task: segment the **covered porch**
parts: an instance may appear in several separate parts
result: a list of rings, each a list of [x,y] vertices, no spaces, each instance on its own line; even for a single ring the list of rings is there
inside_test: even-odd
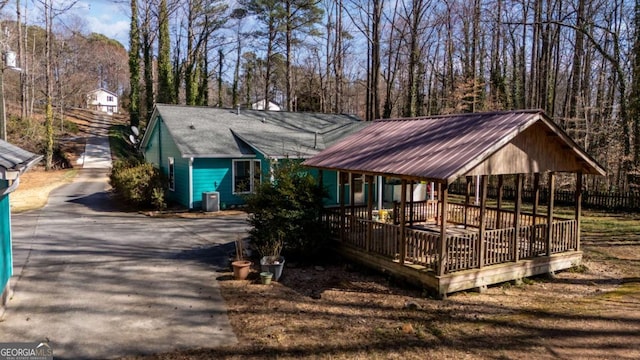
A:
[[[603,169],[540,111],[521,111],[379,121],[328,149],[306,162],[309,166],[340,171],[345,177],[349,174],[364,174],[372,192],[373,176],[393,177],[401,181],[401,201],[392,209],[375,209],[371,193],[365,206],[356,206],[352,198],[347,204],[345,186],[346,180],[341,182],[339,207],[327,208],[323,220],[328,226],[340,252],[349,258],[429,288],[442,297],[451,292],[475,288],[482,289],[489,285],[569,268],[580,263],[582,255],[580,248],[580,206],[584,174],[605,174]],[[546,174],[548,190],[554,190],[557,172],[575,173],[575,209],[571,218],[560,218],[554,215],[553,197],[542,213],[537,194],[527,213],[523,210],[521,195],[525,173],[532,178],[534,189],[540,189],[541,174]],[[413,185],[420,182],[437,183],[437,200],[412,201]],[[448,184],[461,177],[467,180],[467,195],[462,199],[454,199],[448,195]],[[500,194],[505,181],[513,181],[517,195],[510,207],[505,207]],[[495,203],[489,206],[487,200],[487,183],[492,176],[498,183],[499,193]],[[479,202],[471,202],[470,191],[473,181],[478,186]],[[392,212],[390,217],[383,216],[385,212]]]

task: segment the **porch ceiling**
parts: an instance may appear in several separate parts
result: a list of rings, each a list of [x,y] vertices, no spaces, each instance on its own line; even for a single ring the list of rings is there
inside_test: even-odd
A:
[[[587,174],[605,175],[606,171],[540,110],[519,110],[514,111],[453,115],[376,121],[353,135],[349,136],[303,163],[308,166],[325,169],[446,182],[452,181],[459,177],[469,175],[490,175],[545,172],[581,172]]]

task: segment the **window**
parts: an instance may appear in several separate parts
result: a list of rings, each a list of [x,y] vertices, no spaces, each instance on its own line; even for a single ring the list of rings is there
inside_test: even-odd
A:
[[[261,183],[261,165],[260,160],[233,160],[233,192],[237,194],[248,193],[254,192],[256,187]]]
[[[169,156],[168,161],[168,174],[169,190],[174,191],[175,191],[175,173],[174,158]]]
[[[113,102],[114,100],[113,96],[107,96],[107,101],[109,102]]]

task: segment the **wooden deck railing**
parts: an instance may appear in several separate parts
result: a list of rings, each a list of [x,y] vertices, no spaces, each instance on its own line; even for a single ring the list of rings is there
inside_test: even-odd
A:
[[[367,220],[348,214],[344,220],[344,235],[342,232],[339,208],[328,208],[322,218],[334,237],[339,240],[342,236],[344,243],[366,252],[376,254],[395,262],[401,258],[401,241],[405,242],[404,261],[419,265],[435,271],[438,267],[439,254],[437,245],[441,235],[436,232],[405,227],[405,239],[400,239],[400,225]],[[516,261],[516,252],[519,259],[528,259],[547,254],[546,245],[547,224],[529,224],[520,227],[514,243],[515,228],[511,227],[501,229],[485,230],[484,235],[484,247],[480,246],[478,232],[456,232],[446,235],[445,254],[445,273],[449,273],[491,265]],[[551,230],[551,254],[577,250],[577,220],[562,220],[553,222]]]
[[[480,206],[476,205],[468,205],[453,203],[449,203],[448,208],[447,219],[450,223],[463,225],[480,228]],[[489,229],[502,229],[512,227],[514,222],[515,214],[514,210],[509,210],[487,207],[485,210],[485,226]],[[532,213],[520,212],[520,226],[528,226],[534,224],[535,217],[535,224],[546,223],[546,216],[538,214],[534,217]]]

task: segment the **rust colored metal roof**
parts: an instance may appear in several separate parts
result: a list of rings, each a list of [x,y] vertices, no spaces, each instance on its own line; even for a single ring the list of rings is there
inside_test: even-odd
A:
[[[585,165],[584,173],[604,174],[604,170],[540,110],[521,110],[514,111],[423,117],[417,118],[382,120],[375,121],[360,131],[345,138],[303,163],[308,166],[320,168],[380,175],[417,178],[441,181],[452,181],[468,172],[508,143],[536,122],[542,122],[547,126],[549,133],[557,135],[556,139]]]

